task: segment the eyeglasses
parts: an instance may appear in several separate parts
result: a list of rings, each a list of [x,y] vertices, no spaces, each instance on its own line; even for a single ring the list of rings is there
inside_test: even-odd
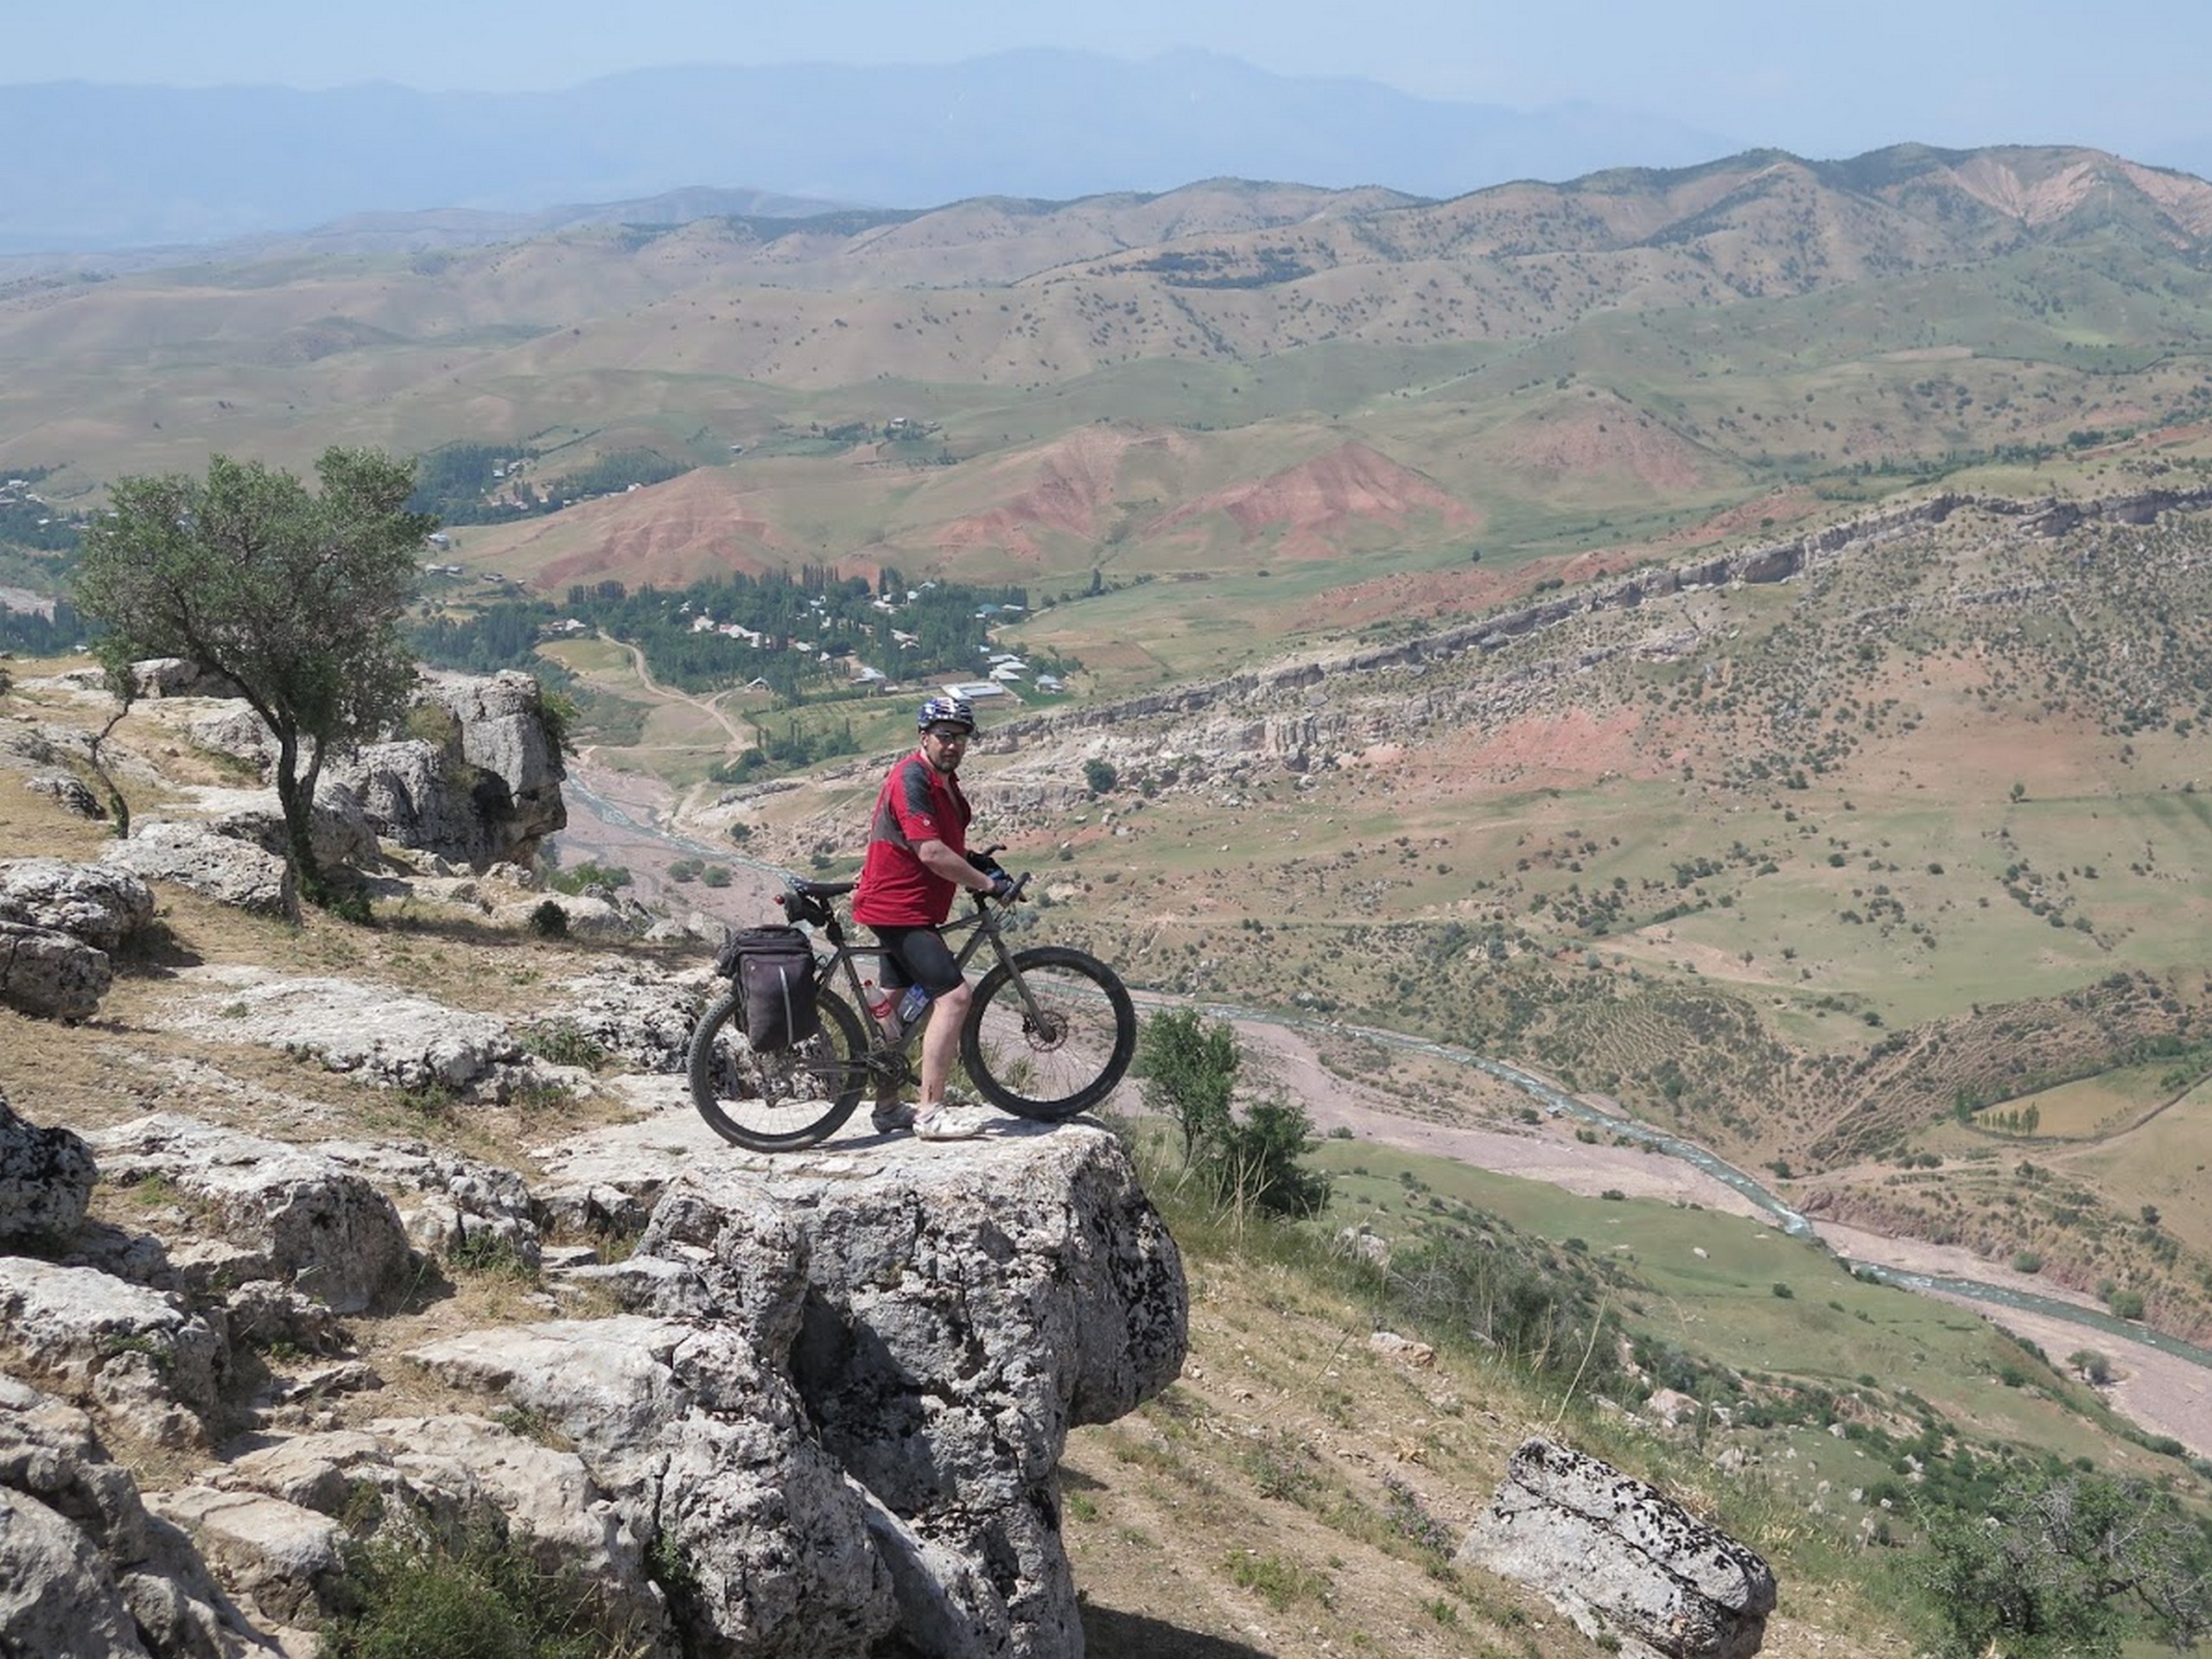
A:
[[[968,729],[947,726],[929,728],[925,734],[942,742],[966,742],[973,734]]]

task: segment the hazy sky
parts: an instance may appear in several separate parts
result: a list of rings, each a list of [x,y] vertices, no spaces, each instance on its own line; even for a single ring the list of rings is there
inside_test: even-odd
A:
[[[1530,109],[1572,99],[1668,116],[1741,141],[1833,157],[1910,139],[1958,147],[2009,142],[2086,143],[2128,153],[2212,130],[2201,78],[2212,56],[2212,6],[2204,0],[2139,0],[2120,13],[2077,0],[1118,0],[1084,8],[1028,0],[383,0],[372,6],[303,0],[10,0],[0,84],[64,79],[322,87],[379,79],[428,91],[557,89],[623,69],[680,63],[941,63],[1020,47],[1060,46],[1138,60],[1181,47],[1208,49],[1284,74],[1358,76],[1421,95]]]

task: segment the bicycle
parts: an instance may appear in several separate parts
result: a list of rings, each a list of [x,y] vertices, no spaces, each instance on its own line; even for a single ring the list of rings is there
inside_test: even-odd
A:
[[[779,1052],[757,1052],[745,1037],[742,996],[734,982],[703,1012],[688,1046],[687,1070],[692,1101],[703,1120],[726,1141],[758,1152],[796,1151],[823,1141],[844,1123],[862,1099],[912,1084],[917,1076],[912,1054],[926,1017],[904,1022],[894,1039],[870,1009],[860,963],[883,958],[882,948],[850,942],[831,904],[858,885],[787,877],[776,901],[794,925],[817,927],[831,948],[817,957],[813,984],[819,1027],[815,1034]],[[1127,1072],[1136,1043],[1136,1017],[1128,989],[1110,968],[1083,951],[1049,944],[1010,950],[994,912],[997,905],[1018,902],[1031,877],[1025,873],[1002,902],[972,893],[973,912],[950,919],[942,930],[949,943],[964,932],[954,957],[963,973],[979,955],[993,958],[977,984],[960,1034],[958,1057],[970,1083],[992,1104],[1019,1117],[1051,1122],[1071,1117],[1105,1099]]]

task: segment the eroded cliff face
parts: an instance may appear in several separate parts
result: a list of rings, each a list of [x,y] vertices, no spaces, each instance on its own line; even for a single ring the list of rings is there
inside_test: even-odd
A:
[[[84,1220],[85,1143],[26,1123],[0,1103],[0,1191],[41,1201],[41,1227],[0,1235],[0,1638],[45,1653],[235,1655],[303,1643],[347,1596],[351,1547],[376,1534],[493,1529],[588,1586],[607,1624],[639,1651],[771,1656],[1078,1656],[1084,1639],[1059,1531],[1058,1460],[1070,1427],[1114,1420],[1172,1382],[1184,1362],[1188,1306],[1179,1255],[1115,1137],[1088,1124],[1005,1125],[976,1142],[933,1146],[851,1129],[810,1152],[772,1158],[728,1149],[698,1125],[673,1083],[649,1079],[633,1121],[533,1150],[537,1177],[401,1142],[283,1143],[166,1113],[86,1136],[107,1184],[156,1194],[142,1226]],[[542,1265],[543,1292],[516,1305],[523,1319],[441,1325],[410,1294],[427,1269],[491,1249]],[[156,1465],[181,1474],[143,1491],[131,1470]],[[615,1249],[547,1243],[594,1230]],[[408,1410],[380,1403],[404,1383]]]

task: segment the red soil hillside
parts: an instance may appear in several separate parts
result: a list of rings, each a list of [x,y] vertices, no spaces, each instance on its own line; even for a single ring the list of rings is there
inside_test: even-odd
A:
[[[1139,472],[1157,481],[1183,474],[1194,452],[1189,440],[1179,434],[1135,428],[1096,426],[1082,429],[1048,446],[995,463],[982,485],[1003,503],[985,512],[949,522],[936,534],[937,545],[948,554],[975,547],[995,546],[1019,558],[1033,561],[1040,557],[1035,535],[1042,531],[1096,540],[1109,527],[1116,502],[1132,493],[1131,475]],[[1154,494],[1154,484],[1141,486],[1145,495]]]
[[[1155,534],[1189,525],[1206,514],[1224,513],[1236,524],[1247,543],[1271,529],[1281,531],[1281,553],[1287,557],[1329,557],[1340,552],[1343,532],[1360,520],[1400,528],[1416,514],[1434,514],[1452,529],[1475,529],[1481,517],[1421,474],[1405,467],[1363,444],[1352,442],[1289,469],[1197,499],[1160,519],[1147,532]]]
[[[526,571],[538,564],[528,579],[536,588],[558,592],[572,583],[614,577],[634,588],[648,583],[668,588],[740,570],[756,575],[788,567],[797,556],[782,547],[772,526],[749,511],[747,492],[728,471],[706,467],[658,485],[573,507],[553,518],[536,521],[503,555],[512,570]]]

